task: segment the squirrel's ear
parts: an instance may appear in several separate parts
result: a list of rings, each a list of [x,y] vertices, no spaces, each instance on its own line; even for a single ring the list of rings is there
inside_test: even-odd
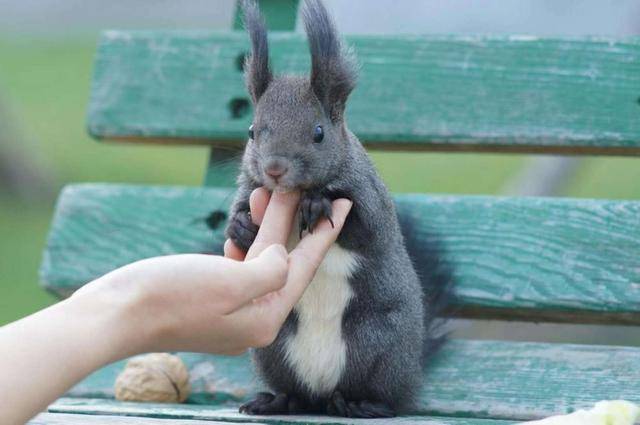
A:
[[[251,54],[246,57],[245,64],[245,80],[247,88],[255,104],[266,90],[272,79],[272,75],[269,66],[269,59],[266,24],[259,10],[257,3],[253,0],[243,0],[242,7],[244,17],[243,22],[251,41]]]
[[[312,64],[310,79],[311,86],[333,123],[342,119],[347,99],[349,95],[355,86],[357,78],[357,66],[353,54],[348,50],[343,49],[334,25],[323,4],[318,0],[305,0],[303,11],[303,20],[308,38]]]

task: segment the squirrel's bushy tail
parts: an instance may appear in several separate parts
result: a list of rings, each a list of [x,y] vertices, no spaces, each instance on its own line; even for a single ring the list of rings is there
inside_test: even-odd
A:
[[[434,232],[426,237],[422,231],[418,238],[415,229],[417,224],[413,216],[406,214],[399,214],[399,219],[406,246],[412,262],[421,282],[423,293],[425,315],[424,320],[425,337],[423,351],[423,364],[428,364],[427,360],[437,352],[446,340],[450,331],[447,315],[454,303],[454,281],[453,274],[445,259],[445,250],[438,235]]]
[[[425,330],[425,337],[423,351],[423,364],[438,351],[446,340],[450,331],[446,315],[452,306],[454,297],[453,292],[453,278],[449,270],[436,269],[426,277],[423,272],[419,276],[423,288],[425,312],[424,324]],[[439,257],[442,252],[438,252],[435,256]],[[440,262],[437,258],[435,262]]]

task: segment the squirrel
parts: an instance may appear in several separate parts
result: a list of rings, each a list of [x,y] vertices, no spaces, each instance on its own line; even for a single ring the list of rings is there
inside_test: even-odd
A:
[[[236,197],[231,208],[225,235],[246,252],[259,230],[250,217],[249,196],[255,188],[263,186],[272,191],[301,190],[301,198],[297,218],[300,227],[293,230],[288,243],[290,249],[322,219],[331,220],[331,201],[340,198],[349,198],[354,204],[336,243],[330,249],[309,286],[286,320],[274,342],[269,346],[253,350],[254,361],[259,373],[273,393],[260,393],[256,399],[241,406],[240,411],[252,415],[316,413],[347,417],[391,417],[410,408],[423,379],[423,365],[426,355],[435,351],[443,338],[434,331],[443,296],[426,296],[408,254],[392,199],[360,141],[348,128],[344,116],[347,99],[355,87],[358,70],[353,53],[342,46],[331,18],[320,0],[305,0],[302,13],[311,55],[311,76],[274,75],[270,69],[266,25],[254,0],[242,2],[245,26],[251,39],[251,53],[245,63],[245,80],[255,111],[243,156]]]

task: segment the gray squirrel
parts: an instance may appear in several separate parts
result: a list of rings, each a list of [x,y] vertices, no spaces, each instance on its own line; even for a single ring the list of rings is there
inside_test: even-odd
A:
[[[308,288],[285,322],[274,342],[267,347],[254,350],[254,360],[259,373],[273,393],[260,393],[256,399],[242,406],[239,411],[250,414],[286,414],[319,413],[348,417],[390,417],[410,409],[423,380],[423,365],[426,355],[436,350],[442,338],[434,331],[443,298],[436,293],[426,296],[407,252],[392,199],[359,140],[347,128],[344,115],[347,99],[356,84],[357,68],[353,55],[342,46],[330,17],[320,0],[306,0],[303,7],[303,17],[311,54],[311,72],[309,77],[272,74],[269,63],[266,25],[254,0],[244,0],[243,5],[245,27],[250,35],[252,50],[245,63],[246,84],[256,110],[243,158],[237,193],[225,234],[242,249],[248,250],[259,228],[252,223],[249,211],[249,195],[256,187],[264,186],[270,190],[302,190],[298,216],[299,226],[292,233],[288,244],[294,247],[305,231],[312,232],[321,218],[331,219],[331,200],[347,197],[354,203],[337,242],[331,248]]]

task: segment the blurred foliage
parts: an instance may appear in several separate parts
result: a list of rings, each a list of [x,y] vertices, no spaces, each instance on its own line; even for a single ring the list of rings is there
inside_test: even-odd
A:
[[[30,148],[38,150],[55,176],[52,184],[56,192],[66,183],[88,181],[133,182],[149,184],[200,184],[207,157],[205,148],[181,148],[106,144],[94,142],[86,136],[84,121],[89,90],[95,39],[42,40],[0,39],[0,87],[2,99],[9,102],[13,115],[18,117],[17,127],[31,139]],[[54,206],[55,199],[43,199],[26,203],[8,195],[0,183],[0,303],[0,325],[41,308],[54,300],[38,287],[38,268]],[[19,143],[16,139],[7,143]]]
[[[31,312],[50,303],[52,298],[43,291],[37,284],[37,273],[50,219],[50,209],[46,206],[37,207],[32,204],[25,204],[14,199],[2,198],[0,202],[0,233],[2,237],[0,241],[0,325]]]
[[[206,147],[175,147],[97,143],[87,137],[84,124],[95,41],[90,39],[22,40],[0,40],[0,90],[4,90],[1,97],[9,101],[12,109],[19,118],[17,123],[33,142],[29,145],[46,160],[54,176],[53,186],[57,191],[66,183],[91,181],[154,184],[200,185],[207,159]],[[3,192],[0,184],[0,321],[0,325],[34,311],[53,301],[38,286],[38,268],[53,210],[54,198],[24,203]],[[514,155],[461,154],[373,153],[374,158],[392,191],[454,193],[496,193],[524,162],[524,157]],[[587,158],[568,186],[566,195],[589,197],[640,198],[640,160],[615,158]]]

